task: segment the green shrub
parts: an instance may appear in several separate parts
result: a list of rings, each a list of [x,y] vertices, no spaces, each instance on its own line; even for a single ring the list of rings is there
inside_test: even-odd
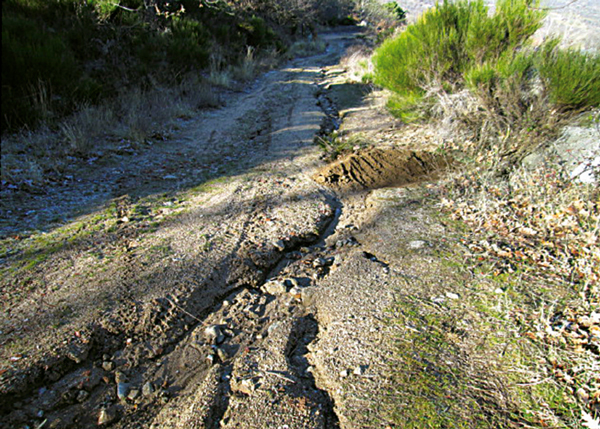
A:
[[[202,68],[208,65],[209,49],[209,33],[201,22],[192,19],[184,18],[174,18],[170,27],[172,32],[168,42],[168,56],[170,61],[174,64],[184,69]]]
[[[375,67],[375,82],[380,85],[400,94],[403,108],[395,110],[403,112],[408,104],[403,101],[414,99],[414,95],[434,87],[441,88],[451,92],[464,86],[466,80],[469,86],[485,92],[491,91],[501,79],[506,78],[513,73],[518,73],[521,78],[531,65],[524,55],[511,56],[526,45],[531,35],[540,27],[544,13],[530,6],[538,2],[526,0],[499,0],[494,14],[490,16],[482,0],[461,0],[456,2],[445,2],[425,12],[416,23],[410,26],[396,38],[387,40],[375,53],[373,60]],[[495,70],[501,64],[504,70]]]
[[[436,82],[447,81],[456,82],[462,73],[476,64],[480,64],[487,60],[497,60],[504,52],[521,47],[541,24],[543,13],[529,8],[525,0],[502,0],[498,2],[496,13],[492,17],[488,16],[488,8],[483,4],[483,0],[469,1],[462,0],[457,2],[446,2],[424,13],[415,24],[411,25],[395,39],[386,41],[382,47],[378,49],[374,57],[378,78],[383,85],[402,90],[402,88],[412,89]]]
[[[393,1],[392,2],[386,3],[385,2],[384,7],[397,21],[401,22],[404,22],[406,18],[406,12],[399,6],[397,2]]]
[[[528,50],[518,51],[508,50],[497,60],[476,64],[464,73],[464,79],[467,87],[486,105],[497,113],[517,120],[524,115],[529,107],[528,96],[527,94],[532,81],[531,77],[533,72],[534,64],[534,55]]]
[[[600,55],[596,53],[587,53],[572,49],[564,50],[558,49],[555,43],[548,43],[541,51],[537,61],[538,68],[546,90],[552,102],[564,109],[570,110],[581,109],[600,105]]]
[[[471,61],[476,64],[491,60],[497,60],[505,53],[519,48],[528,43],[531,36],[541,27],[545,12],[536,8],[539,2],[528,0],[497,0],[494,16],[488,17],[486,6],[481,11],[481,4],[477,5],[476,12],[469,15],[468,31],[465,39],[466,43],[465,50]]]
[[[51,94],[66,91],[73,91],[73,83],[78,81],[82,73],[77,63],[74,53],[60,36],[41,28],[32,20],[28,18],[3,14],[2,19],[2,106],[3,116],[12,117],[21,124],[38,119],[41,114],[31,101],[41,84],[50,94],[49,103],[52,98]]]
[[[400,94],[395,94],[388,99],[386,107],[393,115],[401,119],[406,123],[411,123],[423,119],[426,115],[426,108],[428,105],[423,94],[417,91],[415,92],[411,92]]]
[[[246,40],[246,44],[253,47],[267,47],[272,45],[276,41],[276,36],[274,32],[266,23],[264,19],[253,15],[250,19],[239,24],[239,26],[245,34]]]

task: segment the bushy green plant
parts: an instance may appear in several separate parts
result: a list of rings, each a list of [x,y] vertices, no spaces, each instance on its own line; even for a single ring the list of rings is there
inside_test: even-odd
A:
[[[496,60],[506,53],[520,48],[527,43],[532,35],[541,27],[545,12],[536,7],[539,2],[530,0],[496,0],[496,12],[492,16],[488,16],[487,7],[482,7],[480,2],[472,2],[474,13],[469,13],[467,34],[465,40],[466,44],[465,49],[472,63],[479,64],[485,61]]]
[[[40,116],[40,112],[36,112],[33,108],[32,98],[38,90],[41,85],[51,92],[73,89],[73,83],[77,81],[82,74],[72,51],[62,38],[41,28],[32,20],[24,17],[2,15],[2,107],[3,115],[16,116],[19,121],[30,121]]]
[[[420,92],[416,91],[414,92],[409,92],[401,94],[396,94],[388,99],[386,107],[393,115],[401,119],[406,123],[410,123],[424,118],[426,114],[426,108],[427,104],[425,101],[424,95]]]
[[[375,82],[399,94],[403,109],[397,109],[404,115],[409,104],[404,102],[433,87],[451,91],[463,87],[466,79],[470,87],[482,87],[489,92],[498,80],[498,73],[503,76],[517,71],[520,76],[529,68],[524,56],[509,57],[526,45],[530,37],[540,26],[544,13],[530,6],[537,2],[526,0],[499,0],[494,14],[490,16],[483,0],[461,0],[456,2],[445,2],[425,12],[415,24],[411,25],[397,37],[386,41],[375,53],[373,60],[375,67]],[[496,65],[500,64],[507,69],[503,71],[495,70]]]
[[[406,12],[399,6],[397,2],[393,1],[392,2],[386,3],[385,2],[384,7],[397,21],[401,22],[404,22],[406,18]]]
[[[537,61],[539,72],[552,102],[564,109],[580,109],[600,105],[600,55],[596,53],[588,53],[571,49],[563,50],[557,48],[555,43],[548,43],[541,51]]]
[[[201,22],[192,19],[184,18],[177,18],[172,21],[171,28],[172,34],[168,41],[168,55],[171,62],[184,69],[200,68],[204,67],[208,64],[209,50],[209,33]]]
[[[519,119],[529,107],[527,94],[531,81],[534,65],[534,55],[528,50],[519,51],[507,50],[496,60],[476,64],[464,73],[464,79],[467,86],[472,92],[476,94],[483,103],[496,112],[515,120]]]

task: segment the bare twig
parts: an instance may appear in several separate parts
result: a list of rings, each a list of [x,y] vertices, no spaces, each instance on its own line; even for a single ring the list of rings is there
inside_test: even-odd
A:
[[[191,317],[195,320],[201,323],[203,323],[203,321],[190,313],[175,303],[174,301],[167,297],[164,298],[168,301],[175,307],[187,315]]]

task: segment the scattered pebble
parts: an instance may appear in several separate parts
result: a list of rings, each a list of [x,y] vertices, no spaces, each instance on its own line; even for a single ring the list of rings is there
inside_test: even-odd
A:
[[[105,425],[112,423],[116,418],[116,413],[114,409],[112,408],[103,408],[100,412],[98,418],[98,426]]]
[[[125,401],[128,395],[129,391],[129,383],[119,382],[117,385],[117,396],[121,401]]]
[[[274,280],[276,281],[270,281],[266,283],[263,286],[263,291],[272,295],[279,295],[284,293],[287,291],[286,287],[283,282]]]
[[[142,392],[143,396],[150,396],[155,392],[155,388],[153,384],[153,383],[148,381],[148,382],[145,383],[142,388]]]
[[[358,375],[359,376],[364,374],[366,370],[367,366],[368,365],[360,365],[356,367],[353,372],[354,375]]]
[[[115,367],[114,363],[110,361],[104,361],[102,365],[103,369],[108,372],[113,371]]]
[[[127,397],[128,399],[133,401],[139,397],[140,393],[139,389],[131,389]]]
[[[205,329],[204,333],[207,340],[212,343],[217,343],[217,339],[219,339],[222,335],[220,329],[217,325],[210,325]]]
[[[222,348],[217,348],[216,351],[219,358],[221,362],[225,362],[229,357],[228,353]]]
[[[286,247],[284,242],[283,240],[279,240],[274,243],[274,247],[281,251],[284,251]]]
[[[420,240],[414,240],[410,242],[409,242],[408,246],[409,248],[414,250],[423,248],[424,247],[427,245],[427,242]]]
[[[81,403],[85,401],[89,398],[90,394],[85,390],[80,390],[78,393],[76,398],[77,402]]]

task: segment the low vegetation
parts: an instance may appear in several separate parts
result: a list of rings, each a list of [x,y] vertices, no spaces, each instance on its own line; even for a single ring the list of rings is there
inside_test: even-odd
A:
[[[539,29],[545,14],[536,1],[498,0],[493,15],[481,0],[440,3],[395,37],[386,40],[373,56],[374,82],[392,91],[387,108],[406,122],[428,122],[449,138],[441,150],[458,160],[461,170],[436,188],[447,217],[443,222],[457,229],[457,240],[463,245],[466,262],[447,257],[458,272],[465,272],[463,304],[441,309],[439,305],[424,306],[400,299],[398,324],[412,327],[400,341],[413,343],[414,356],[400,358],[396,377],[407,389],[395,399],[392,414],[400,427],[597,427],[600,416],[600,383],[598,371],[600,316],[598,312],[600,273],[600,196],[596,185],[579,182],[561,161],[548,155],[545,162],[526,168],[520,164],[524,157],[558,137],[564,124],[597,122],[600,103],[600,54],[561,48],[559,39],[547,40],[535,47],[530,37]],[[587,168],[599,174],[591,159]]]

